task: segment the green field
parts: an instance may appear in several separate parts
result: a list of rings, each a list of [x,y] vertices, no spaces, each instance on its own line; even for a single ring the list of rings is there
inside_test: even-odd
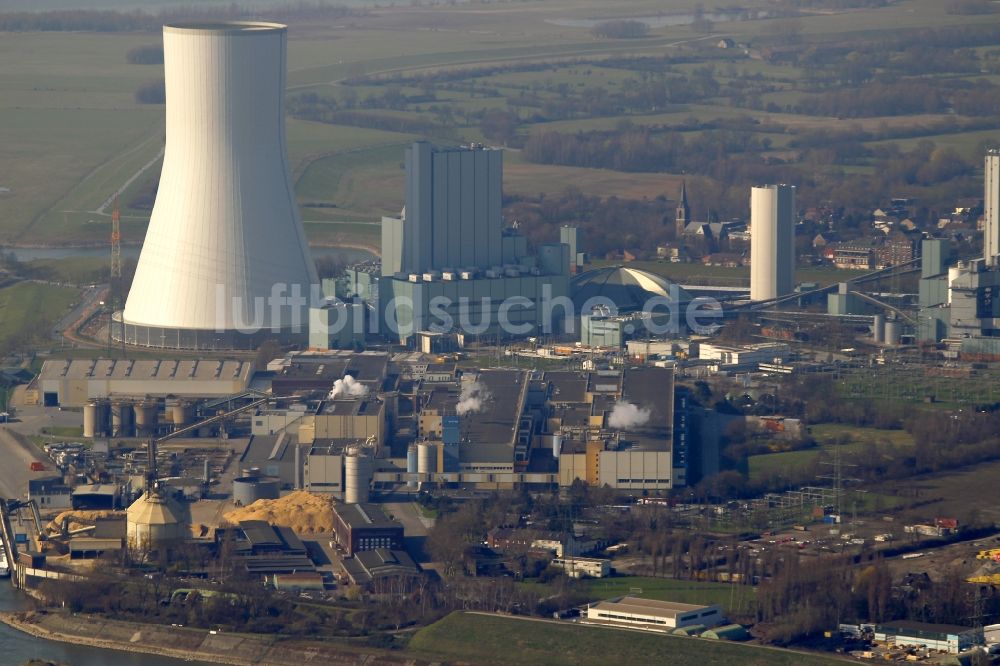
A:
[[[424,8],[408,1],[338,21],[292,24],[289,34],[289,95],[310,91],[344,102],[351,95],[369,116],[426,120],[436,117],[434,107],[447,107],[455,116],[441,127],[455,133],[455,142],[483,139],[479,114],[487,109],[515,110],[525,122],[518,132],[613,129],[623,122],[670,127],[695,119],[756,120],[753,136],[770,138],[772,155],[789,157],[789,142],[805,131],[933,129],[932,140],[972,155],[983,141],[1000,136],[994,129],[964,130],[965,119],[949,114],[853,119],[807,116],[734,105],[722,97],[615,115],[587,115],[549,121],[544,105],[576,91],[604,91],[611,96],[646,85],[646,74],[607,59],[624,55],[681,56],[669,74],[695,75],[707,62],[721,84],[757,80],[767,84],[759,99],[784,105],[801,97],[807,71],[799,65],[718,53],[712,43],[722,33],[754,45],[780,43],[784,20],[719,22],[710,37],[693,31],[690,25],[657,26],[643,40],[596,39],[587,27],[559,24],[567,19],[598,19],[651,16],[664,12],[662,1],[548,0],[544,3],[501,3],[484,9],[479,3],[438,3]],[[125,55],[132,47],[159,42],[158,34],[6,33],[0,43],[0,140],[5,149],[0,157],[0,243],[96,244],[107,239],[109,210],[102,204],[123,187],[123,238],[135,243],[144,233],[149,211],[127,207],[137,191],[149,192],[158,175],[164,129],[162,105],[138,105],[132,97],[136,88],[163,75],[160,66],[128,65]],[[368,227],[330,227],[320,223],[377,222],[381,215],[397,213],[402,204],[402,148],[416,135],[290,119],[288,123],[289,161],[301,203],[323,203],[325,208],[306,208],[311,240],[372,245],[378,231]],[[675,196],[681,174],[624,172],[525,163],[513,149],[506,156],[505,190],[512,195],[558,194],[572,187],[591,195],[637,199]],[[910,28],[974,24],[982,19],[949,13],[936,0],[906,0],[883,8],[811,15],[796,20],[803,36],[823,42]],[[422,84],[414,75],[465,70],[470,76],[432,84],[432,97],[386,109],[377,99],[394,87],[403,95],[421,96]],[[832,271],[800,271],[799,280],[827,283],[848,277]],[[747,271],[720,269],[696,273],[741,283]],[[479,72],[485,66],[537,63],[539,69]],[[670,12],[686,12],[702,4],[695,0],[673,0]],[[661,272],[683,280],[694,270],[673,265]],[[369,75],[361,85],[346,86],[344,79]],[[899,139],[902,147],[913,146],[921,137]],[[538,98],[514,105],[521,92]],[[849,167],[857,173],[872,168],[864,164]],[[385,76],[411,77],[385,83]]]
[[[0,289],[0,349],[3,349],[17,338],[33,337],[48,338],[49,329],[71,306],[79,296],[77,289],[30,282],[22,282]]]
[[[819,424],[810,427],[811,433],[818,443],[817,447],[807,449],[751,456],[748,461],[750,479],[757,481],[792,471],[804,469],[815,463],[823,453],[830,459],[838,450],[845,462],[870,450],[875,444],[886,443],[899,446],[913,446],[913,437],[905,430],[893,430],[848,426],[837,424]],[[843,443],[848,437],[850,441]]]
[[[622,576],[602,579],[583,579],[575,583],[573,589],[589,601],[618,597],[630,594],[658,600],[697,604],[718,604],[730,611],[745,612],[752,606],[756,591],[753,587],[723,583],[693,581],[639,576]],[[555,589],[549,584],[525,581],[522,585],[527,589],[542,592],[546,595],[555,593]]]
[[[619,629],[457,612],[417,632],[410,642],[408,649],[418,656],[477,664],[515,664],[519,666],[604,666],[609,663],[622,664],[669,664],[673,666],[701,666],[707,663],[730,663],[751,666],[817,666],[846,662],[837,658],[754,646],[664,635],[653,635]]]

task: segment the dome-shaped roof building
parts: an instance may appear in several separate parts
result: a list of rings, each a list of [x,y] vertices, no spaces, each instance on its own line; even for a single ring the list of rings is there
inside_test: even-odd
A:
[[[127,540],[130,548],[155,549],[176,544],[188,535],[188,521],[184,508],[167,493],[157,487],[144,493],[127,508]]]
[[[668,279],[645,271],[624,266],[610,266],[589,271],[573,278],[571,282],[572,301],[580,314],[589,300],[592,306],[595,299],[605,299],[614,304],[618,312],[632,312],[642,310],[652,298],[666,299],[671,303],[681,304],[692,301],[690,293]]]

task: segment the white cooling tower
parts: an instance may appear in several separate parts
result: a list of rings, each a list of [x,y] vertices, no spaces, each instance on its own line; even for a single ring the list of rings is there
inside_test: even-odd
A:
[[[751,193],[751,276],[750,297],[752,301],[769,300],[791,293],[794,287],[794,262],[795,187],[787,185],[769,185],[761,187],[753,187]]]
[[[284,114],[286,58],[286,27],[279,24],[252,22],[168,25],[163,28],[166,98],[166,148],[158,192],[133,284],[123,313],[128,343],[156,347],[205,349],[249,347],[266,337],[305,331],[308,322],[306,302],[290,304],[284,299],[297,292],[306,300],[317,279],[296,204],[287,161]]]

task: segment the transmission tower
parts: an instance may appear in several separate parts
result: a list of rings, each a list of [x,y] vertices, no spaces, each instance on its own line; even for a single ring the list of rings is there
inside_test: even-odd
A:
[[[831,462],[822,462],[818,464],[826,466],[831,466],[833,469],[831,474],[820,475],[816,478],[830,480],[834,486],[837,516],[843,516],[842,509],[843,487],[845,482],[857,482],[859,479],[844,476],[844,467],[848,467],[853,468],[858,466],[854,464],[846,464],[842,462],[840,452],[840,446],[836,445],[834,449],[834,460]]]
[[[111,356],[113,340],[112,332],[113,328],[114,314],[123,308],[122,283],[122,259],[121,248],[120,211],[118,195],[116,194],[114,200],[112,215],[112,229],[110,238],[111,248],[111,260],[108,305],[109,310],[108,325],[108,355]],[[121,337],[123,356],[125,356],[124,349],[124,331]]]

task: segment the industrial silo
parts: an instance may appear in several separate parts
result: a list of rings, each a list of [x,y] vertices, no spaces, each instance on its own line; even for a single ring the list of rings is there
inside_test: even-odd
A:
[[[261,499],[278,499],[280,495],[280,480],[274,477],[246,476],[233,480],[233,500],[239,506],[247,506]]]
[[[129,547],[133,549],[155,549],[176,544],[185,538],[189,533],[185,512],[178,502],[160,489],[148,490],[127,509],[126,533]]]
[[[116,401],[111,403],[110,408],[111,434],[114,437],[130,437],[134,436],[134,432],[133,407],[131,403],[126,401]]]
[[[135,405],[135,422],[136,432],[139,437],[149,437],[154,435],[157,427],[159,409],[156,402],[147,400]]]
[[[288,164],[285,129],[286,26],[261,22],[210,22],[167,25],[163,27],[166,145],[155,203],[123,315],[126,341],[133,344],[152,347],[196,349],[247,348],[263,337],[294,337],[296,323],[308,321],[307,305],[272,304],[273,296],[287,297],[296,287],[305,295],[318,281],[295,200]]]
[[[84,406],[83,415],[83,436],[88,438],[103,437],[107,435],[108,427],[108,404],[103,401],[92,401]]]
[[[891,346],[895,346],[900,344],[901,334],[901,329],[900,322],[896,320],[890,320],[885,322],[885,344]]]
[[[418,484],[416,479],[413,475],[418,474],[418,458],[417,445],[411,444],[407,449],[406,462],[407,460],[406,471],[410,476],[407,482],[407,487],[412,488],[416,488]]]
[[[882,343],[885,338],[885,320],[884,315],[876,314],[873,318],[872,330],[873,334],[873,342],[878,343]]]
[[[194,418],[194,409],[191,403],[184,401],[179,401],[171,407],[171,419],[174,425],[175,429],[179,429],[191,424]]]
[[[437,445],[429,443],[419,443],[417,446],[417,472],[422,475],[437,473]]]
[[[552,441],[552,450],[553,458],[558,459],[560,454],[562,441],[562,437],[559,433],[553,436]]]
[[[372,458],[362,453],[351,453],[344,458],[345,469],[344,498],[345,503],[363,503],[369,501],[369,492],[372,474]]]

